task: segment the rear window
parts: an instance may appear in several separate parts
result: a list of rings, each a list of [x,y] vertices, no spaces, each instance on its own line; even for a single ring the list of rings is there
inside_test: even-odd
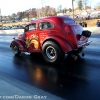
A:
[[[74,28],[75,33],[77,33],[81,35],[83,30],[82,26],[80,25],[76,26]]]
[[[65,21],[63,22],[68,24],[69,23],[74,24],[76,22],[73,20],[63,20]]]

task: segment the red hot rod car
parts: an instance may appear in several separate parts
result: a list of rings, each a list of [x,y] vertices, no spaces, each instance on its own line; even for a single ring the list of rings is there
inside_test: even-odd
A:
[[[91,32],[87,30],[85,31],[83,31],[83,28],[78,24],[76,24],[74,20],[68,17],[64,16],[51,16],[46,18],[38,19],[29,23],[29,24],[25,26],[23,34],[18,35],[18,38],[13,40],[10,44],[10,48],[11,47],[14,54],[17,55],[21,53],[22,52],[30,52],[28,53],[37,52],[41,52],[43,57],[45,60],[46,61],[50,63],[56,63],[60,61],[64,58],[65,54],[65,53],[73,55],[77,55],[79,53],[83,51],[84,47],[89,45],[90,41],[88,41],[88,39],[91,35]]]

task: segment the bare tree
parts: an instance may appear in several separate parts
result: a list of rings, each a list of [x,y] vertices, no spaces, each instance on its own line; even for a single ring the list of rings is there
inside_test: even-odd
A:
[[[59,5],[57,9],[59,14],[60,13],[62,12],[62,5]]]
[[[96,9],[100,9],[100,2],[98,2],[95,6]]]
[[[82,10],[83,6],[82,4],[82,0],[79,0],[78,3],[78,9],[81,10]]]
[[[43,7],[41,9],[37,9],[37,17],[43,17],[47,16],[56,15],[56,10],[55,9],[50,7],[51,6],[47,6]]]
[[[53,8],[52,7],[51,14],[52,16],[57,15],[56,10]]]
[[[86,11],[86,7],[89,1],[90,0],[82,0],[83,6]]]

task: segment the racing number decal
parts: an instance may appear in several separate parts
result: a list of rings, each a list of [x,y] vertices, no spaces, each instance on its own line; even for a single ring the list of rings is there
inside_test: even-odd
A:
[[[33,34],[34,35],[29,36],[31,37],[26,37],[26,45],[28,49],[32,43],[33,45],[34,43],[34,48],[37,49],[38,49],[39,45],[38,40],[38,36]]]

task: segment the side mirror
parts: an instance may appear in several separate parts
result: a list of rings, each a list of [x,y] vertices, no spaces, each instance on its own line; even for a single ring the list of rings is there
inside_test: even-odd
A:
[[[25,26],[27,27],[23,27],[25,33],[26,32],[29,30],[29,27]]]

